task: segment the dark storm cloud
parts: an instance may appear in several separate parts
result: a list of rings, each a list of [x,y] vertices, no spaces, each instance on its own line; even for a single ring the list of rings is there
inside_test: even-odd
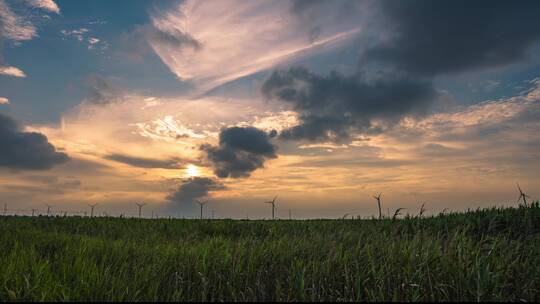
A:
[[[352,0],[335,0],[331,1],[317,0],[293,0],[291,4],[291,12],[299,20],[301,25],[305,27],[308,40],[312,43],[316,41],[325,31],[330,23],[334,27],[345,29],[350,29],[350,26],[358,23],[358,19],[362,18],[366,1]]]
[[[293,3],[292,8],[293,12],[299,15],[300,15],[314,7],[316,7],[320,5],[325,1],[323,0],[295,0],[291,2]]]
[[[255,170],[263,167],[266,160],[277,158],[275,146],[270,141],[271,137],[276,135],[274,131],[268,134],[263,131],[253,127],[232,127],[222,130],[220,133],[218,146],[213,146],[206,144],[201,146],[201,150],[205,152],[209,161],[211,162],[214,168],[214,172],[218,177],[223,178],[230,177],[234,178],[247,177]]]
[[[262,91],[267,98],[280,100],[292,105],[293,109],[299,113],[300,124],[282,132],[280,136],[286,139],[294,139],[347,141],[351,131],[357,130],[363,132],[375,132],[378,128],[372,123],[377,120],[388,124],[396,122],[406,115],[420,114],[424,112],[437,95],[430,82],[418,80],[410,77],[386,74],[369,80],[362,73],[351,76],[344,76],[336,72],[332,72],[327,76],[320,76],[300,67],[287,70],[274,72],[263,84]]]
[[[65,153],[57,152],[55,147],[49,143],[47,137],[42,134],[33,132],[26,132],[22,131],[15,121],[9,117],[0,113],[0,167],[4,167],[12,169],[33,170],[42,170],[49,169],[56,165],[61,164],[69,160],[69,158]]]
[[[180,169],[184,167],[184,162],[180,159],[175,158],[171,159],[164,160],[147,158],[134,157],[126,155],[118,154],[112,154],[107,156],[104,158],[111,160],[130,165],[130,166],[142,168],[151,168],[174,169]]]
[[[389,41],[368,49],[362,61],[375,61],[389,64],[395,68],[418,74],[429,75],[463,71],[472,69],[501,66],[517,62],[525,58],[532,45],[540,39],[540,1],[533,0],[529,1],[484,0],[474,1],[459,0],[453,1],[437,1],[423,0],[401,1],[386,0],[379,2],[382,28],[391,37]]]
[[[193,177],[183,181],[179,188],[168,196],[168,200],[175,203],[184,204],[189,204],[194,203],[196,199],[201,199],[207,196],[209,192],[213,191],[224,190],[227,188],[218,181],[210,178],[204,177]]]
[[[325,1],[313,1],[295,0],[291,9],[305,25],[312,26],[327,15],[334,15],[339,19],[351,21],[351,14],[355,15],[357,25],[362,27],[364,34],[358,50],[360,61],[353,76],[345,76],[335,72],[325,76],[315,74],[304,68],[295,68],[284,71],[276,71],[263,83],[262,92],[267,98],[287,102],[300,116],[300,125],[281,132],[280,137],[286,139],[321,141],[349,141],[352,133],[368,133],[382,131],[381,126],[391,126],[406,116],[423,114],[436,109],[435,104],[443,101],[442,93],[434,90],[433,81],[437,75],[506,65],[522,61],[532,47],[540,38],[540,1],[436,1],[424,0],[402,1],[349,1],[345,0],[329,4]]]

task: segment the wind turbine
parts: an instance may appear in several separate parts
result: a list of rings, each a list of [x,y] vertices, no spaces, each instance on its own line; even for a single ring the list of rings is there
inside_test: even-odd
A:
[[[91,217],[93,217],[94,212],[94,208],[99,204],[88,204],[89,207],[91,207]]]
[[[268,202],[263,202],[267,204],[271,204],[272,206],[272,219],[275,219],[275,202],[277,198],[277,196],[275,196],[273,200]]]
[[[373,198],[377,200],[379,212],[379,219],[382,219],[381,201],[381,193],[377,194],[379,195],[374,195]]]
[[[200,218],[202,221],[203,217],[203,207],[209,202],[205,201],[202,201],[196,200],[196,203],[200,205]]]
[[[47,216],[51,215],[50,214],[51,208],[55,206],[53,206],[48,204],[46,204],[47,208]]]
[[[526,206],[527,208],[527,203],[526,198],[530,198],[530,196],[526,195],[522,190],[519,185],[518,183],[517,186],[517,187],[520,193],[519,197],[518,198],[517,202],[518,204],[520,200],[523,200],[525,208]]]
[[[146,205],[146,203],[136,203],[136,204],[138,207],[138,213],[140,219],[141,217],[141,211],[142,207]]]

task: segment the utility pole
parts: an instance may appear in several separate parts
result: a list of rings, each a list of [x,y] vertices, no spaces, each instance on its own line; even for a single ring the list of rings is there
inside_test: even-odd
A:
[[[4,203],[4,207],[3,214],[5,217],[7,214],[7,205],[8,204]]]
[[[136,203],[136,204],[138,207],[138,213],[140,219],[142,214],[141,211],[142,207],[146,205],[146,203]]]
[[[32,217],[34,217],[35,213],[35,209],[32,209]]]
[[[50,216],[51,210],[51,209],[53,206],[47,204],[46,207],[47,205],[47,216]]]

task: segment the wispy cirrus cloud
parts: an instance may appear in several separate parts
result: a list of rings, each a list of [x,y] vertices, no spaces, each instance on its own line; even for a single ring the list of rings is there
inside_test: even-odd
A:
[[[180,169],[184,167],[184,161],[178,158],[166,159],[156,159],[144,157],[136,157],[128,155],[115,153],[105,156],[105,160],[106,159],[126,164],[134,167],[143,168],[149,168],[176,169]]]
[[[60,14],[60,9],[56,3],[52,0],[26,0],[27,4],[32,7],[42,9],[53,13]]]
[[[37,36],[37,27],[33,24],[30,14],[18,14],[14,12],[6,2],[3,0],[0,3],[0,23],[1,35],[7,39],[17,42],[29,40]],[[56,3],[52,0],[26,0],[21,2],[23,10],[29,8],[35,8],[58,14],[60,13],[60,10]]]
[[[4,0],[0,0],[0,40],[3,39],[11,42],[15,45],[19,45],[21,42],[31,40],[37,36],[37,28],[32,21],[31,14],[25,12],[30,8],[35,8],[58,14],[60,13],[60,9],[53,0],[27,0],[17,3],[23,13],[15,13],[8,4]],[[0,75],[3,75],[17,77],[26,77],[25,73],[17,67],[5,66],[0,55]]]
[[[7,39],[15,41],[16,43],[22,41],[29,40],[33,38],[37,35],[37,29],[29,20],[22,16],[15,14],[5,1],[1,0],[0,3],[0,17],[1,35]]]
[[[188,0],[169,10],[152,14],[152,26],[161,33],[160,38],[171,37],[181,38],[182,43],[170,43],[171,39],[156,39],[155,33],[148,38],[151,46],[173,73],[182,79],[194,81],[200,88],[209,89],[219,85],[272,67],[296,56],[301,56],[306,52],[349,39],[359,32],[359,28],[353,26],[327,29],[314,39],[306,31],[305,25],[298,19],[292,9],[292,1],[278,1],[256,0],[251,1],[227,0],[218,2],[212,1],[198,1]]]

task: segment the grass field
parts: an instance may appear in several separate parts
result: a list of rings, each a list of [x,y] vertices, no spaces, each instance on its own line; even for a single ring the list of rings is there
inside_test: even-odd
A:
[[[368,220],[254,221],[212,220],[146,220],[113,218],[41,217],[0,217],[0,300],[61,301],[76,300],[101,301],[260,301],[264,300],[287,301],[365,301],[402,300],[411,301],[486,300],[540,301],[540,207],[536,203],[533,207],[513,209],[493,209],[423,218]]]

